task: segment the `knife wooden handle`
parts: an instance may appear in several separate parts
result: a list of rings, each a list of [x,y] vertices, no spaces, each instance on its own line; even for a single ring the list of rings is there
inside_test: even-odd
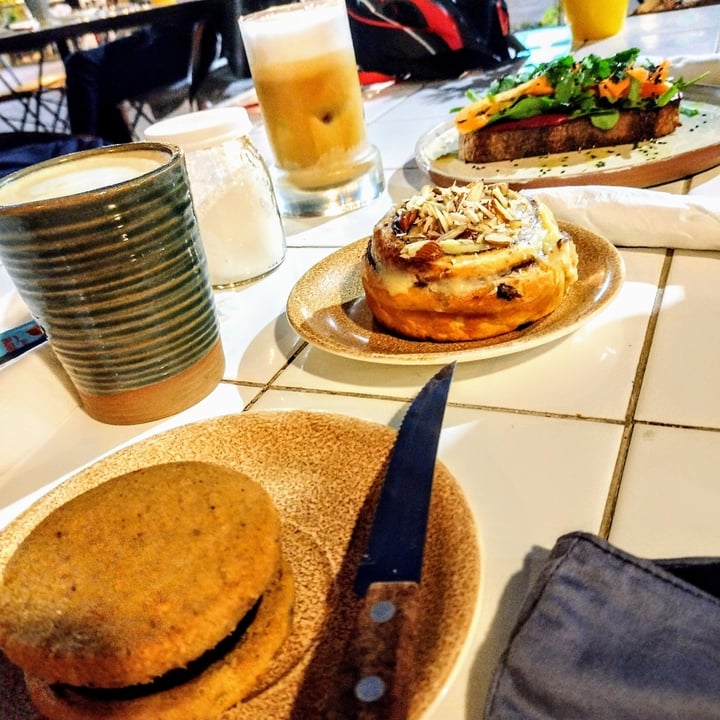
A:
[[[418,627],[419,584],[411,582],[378,582],[370,585],[358,615],[352,662],[354,667],[352,697],[355,708],[350,717],[360,720],[405,720],[413,688]]]

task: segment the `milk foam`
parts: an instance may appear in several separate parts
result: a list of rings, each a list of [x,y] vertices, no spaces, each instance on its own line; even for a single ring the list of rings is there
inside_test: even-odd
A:
[[[301,2],[291,5],[289,9],[276,10],[272,9],[260,17],[241,23],[242,32],[251,65],[256,68],[264,66],[295,62],[306,59],[325,55],[329,52],[352,46],[345,5],[335,2]]]
[[[125,182],[145,174],[161,166],[167,158],[167,154],[156,152],[130,152],[124,153],[93,155],[44,168],[17,179],[4,186],[0,185],[0,205],[10,205],[69,196]]]

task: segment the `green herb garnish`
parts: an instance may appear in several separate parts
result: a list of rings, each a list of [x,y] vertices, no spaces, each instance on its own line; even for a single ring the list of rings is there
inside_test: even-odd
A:
[[[653,82],[660,84],[659,71],[667,72],[663,66],[655,66],[649,61],[640,66],[636,65],[640,52],[637,47],[620,52],[606,59],[592,54],[578,60],[568,54],[549,62],[528,66],[516,75],[503,77],[492,82],[486,95],[490,99],[499,94],[535,79],[545,77],[553,90],[553,94],[537,95],[522,95],[509,105],[505,102],[501,110],[489,115],[486,125],[507,120],[520,120],[551,113],[564,114],[572,118],[587,116],[595,127],[608,130],[616,124],[623,110],[649,110],[663,107],[676,98],[683,90],[699,80],[702,76],[687,82],[682,79],[661,81],[669,87],[657,97],[643,97],[643,84],[647,95],[648,81],[638,79],[629,71],[634,67],[643,67]],[[605,88],[623,87],[622,95],[616,96],[611,92],[599,93],[598,88],[601,84]],[[465,95],[471,103],[480,100],[483,96],[469,89]]]

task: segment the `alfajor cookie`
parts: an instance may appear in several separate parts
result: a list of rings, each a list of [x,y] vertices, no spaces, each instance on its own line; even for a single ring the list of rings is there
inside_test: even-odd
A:
[[[144,468],[107,481],[54,510],[22,542],[6,566],[0,588],[0,645],[10,659],[24,670],[33,702],[50,718],[103,718],[185,720],[213,717],[250,693],[290,630],[294,592],[291,571],[282,558],[279,515],[265,490],[241,473],[220,466],[197,462],[176,462]]]

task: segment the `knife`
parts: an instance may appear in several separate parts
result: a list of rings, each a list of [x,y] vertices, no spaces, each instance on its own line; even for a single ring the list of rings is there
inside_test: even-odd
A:
[[[36,346],[46,341],[46,337],[45,333],[39,325],[34,321],[29,321],[19,326],[1,333],[0,334],[0,365],[17,357]]]
[[[413,401],[404,417],[391,453],[365,552],[356,571],[354,590],[362,599],[352,646],[352,694],[348,716],[361,719],[403,720],[407,715],[412,689],[421,575],[426,533],[438,444],[449,388],[455,367],[454,363],[446,366],[427,382]]]

